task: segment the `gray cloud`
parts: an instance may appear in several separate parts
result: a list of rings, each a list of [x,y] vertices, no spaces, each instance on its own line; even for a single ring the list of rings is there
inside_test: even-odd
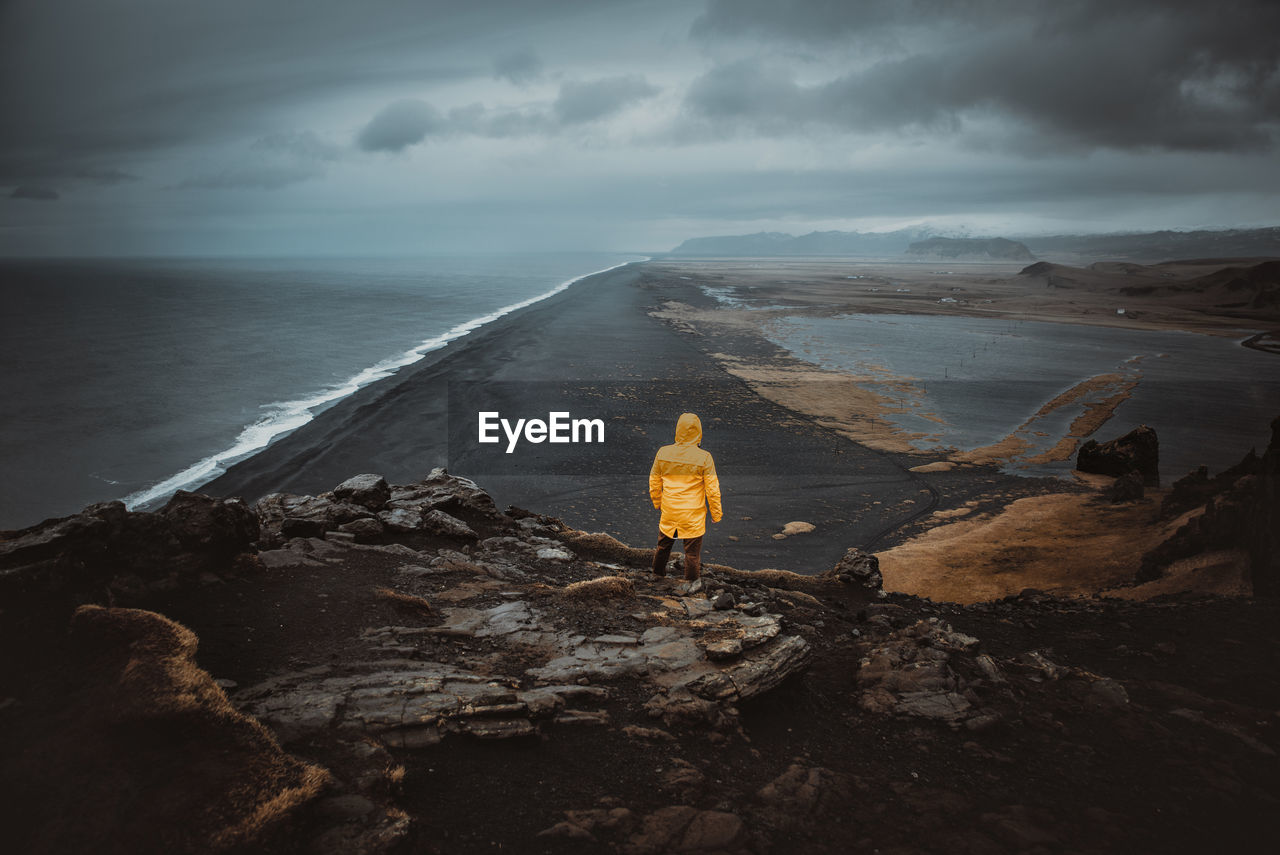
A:
[[[503,79],[515,85],[524,86],[541,78],[543,71],[543,63],[537,54],[531,49],[523,49],[501,55],[494,60],[494,78]]]
[[[431,105],[419,99],[402,99],[389,104],[377,113],[357,136],[357,145],[367,151],[400,151],[408,146],[421,142],[427,135],[444,131],[445,123],[438,111]]]
[[[789,39],[803,42],[822,43],[845,42],[851,38],[882,37],[884,28],[901,26],[924,27],[936,26],[941,19],[968,18],[978,22],[988,21],[993,14],[1002,16],[1037,4],[1035,0],[846,0],[792,0],[782,3],[771,0],[709,0],[703,13],[691,26],[691,35],[696,39],[710,40],[750,36],[768,40]]]
[[[301,161],[333,162],[342,158],[343,151],[340,147],[323,139],[312,130],[301,131],[281,132],[261,137],[252,144],[251,148],[256,151],[295,158]]]
[[[897,56],[802,87],[787,73],[753,58],[713,69],[691,85],[686,103],[695,116],[731,121],[741,128],[774,135],[816,126],[863,131],[918,129],[956,131],[970,118],[1001,118],[1016,132],[1023,150],[1088,147],[1236,150],[1274,146],[1280,105],[1280,5],[1250,0],[1212,4],[1149,0],[1125,4],[980,2],[965,4],[871,2],[862,4],[806,2],[786,5],[713,1],[693,29],[698,36],[771,35],[776,39],[828,43],[833,36],[855,32],[864,39],[909,25],[925,31],[916,50],[903,41]],[[964,25],[966,32],[942,40],[936,36],[948,27]],[[974,10],[1000,13],[977,19]]]
[[[619,234],[612,246],[656,246],[726,224],[807,231],[804,223],[971,214],[1093,225],[1097,212],[1125,211],[1125,227],[1274,222],[1280,190],[1280,158],[1274,157],[1280,102],[1280,5],[1259,0],[1109,0],[623,0],[366,0],[355,13],[349,0],[309,0],[305,16],[291,0],[58,0],[0,0],[0,186],[61,190],[57,206],[14,199],[0,252],[268,251],[273,244],[357,252],[396,245],[416,252],[425,234],[449,228],[463,208],[475,234],[457,246],[550,240],[582,249],[591,235]],[[652,106],[662,108],[626,134],[614,129]],[[432,158],[385,157],[431,144]],[[655,122],[674,104],[684,108],[665,129]],[[405,95],[420,106],[387,110]],[[416,190],[428,181],[433,200]]]
[[[567,82],[561,85],[559,95],[552,108],[555,115],[562,124],[575,124],[593,121],[613,114],[633,103],[656,95],[660,90],[648,83],[641,74],[614,76],[586,82]]]
[[[51,201],[60,199],[60,194],[51,188],[41,186],[23,185],[19,185],[10,193],[10,198],[40,201]]]
[[[399,151],[435,136],[476,136],[497,139],[556,134],[569,127],[583,125],[614,115],[634,103],[656,95],[660,90],[648,83],[642,75],[620,75],[588,81],[571,81],[561,84],[556,100],[549,107],[493,108],[480,103],[454,108],[444,115],[424,101],[413,99],[397,101],[381,109],[357,135],[357,146],[366,151]]]
[[[356,15],[349,0],[309,0],[304,14],[289,0],[171,0],[140,5],[134,0],[3,0],[0,9],[0,183],[65,182],[77,172],[109,164],[136,171],[134,160],[192,145],[257,137],[272,126],[271,116],[283,108],[368,88],[415,86],[487,77],[490,69],[472,59],[477,49],[491,56],[503,46],[491,35],[494,20],[513,31],[532,25],[553,24],[577,13],[581,5],[573,0],[491,0],[461,5],[451,0],[365,0]]]
[[[324,175],[323,171],[314,166],[294,164],[250,163],[235,166],[185,179],[176,186],[183,188],[212,189],[245,189],[276,190]]]
[[[345,150],[309,130],[273,133],[262,137],[250,144],[245,152],[229,165],[205,170],[178,183],[178,188],[276,190],[305,181],[322,177],[326,174],[328,165],[343,158]]]
[[[139,180],[138,176],[123,171],[114,167],[83,166],[74,170],[71,174],[73,178],[80,179],[104,185],[115,185]]]

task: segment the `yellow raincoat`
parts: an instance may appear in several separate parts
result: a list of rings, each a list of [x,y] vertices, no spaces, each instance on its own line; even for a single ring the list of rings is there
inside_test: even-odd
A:
[[[661,509],[659,528],[665,536],[686,540],[704,535],[707,504],[714,523],[722,519],[721,492],[712,455],[699,447],[702,436],[700,420],[693,413],[683,413],[678,420],[674,444],[663,446],[656,454],[649,478],[650,495],[655,508]]]

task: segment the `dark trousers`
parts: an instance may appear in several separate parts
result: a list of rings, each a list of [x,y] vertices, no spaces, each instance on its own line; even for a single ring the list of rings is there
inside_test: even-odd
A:
[[[684,579],[692,581],[700,577],[700,555],[702,546],[703,536],[692,538],[682,538],[685,561]],[[676,538],[660,534],[652,565],[654,574],[658,576],[665,576],[669,557]],[[675,537],[679,537],[678,530]]]

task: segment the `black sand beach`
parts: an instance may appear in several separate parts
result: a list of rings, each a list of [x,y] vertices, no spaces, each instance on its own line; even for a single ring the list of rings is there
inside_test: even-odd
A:
[[[1026,480],[973,471],[923,477],[906,470],[924,459],[869,450],[757,395],[705,356],[719,343],[677,331],[647,313],[669,299],[699,306],[713,302],[690,283],[639,263],[585,279],[559,295],[498,320],[394,376],[362,390],[202,488],[202,492],[253,499],[274,491],[313,493],[327,490],[356,472],[378,472],[393,482],[409,482],[439,465],[481,482],[501,505],[509,503],[554,515],[586,531],[605,531],[631,544],[646,545],[655,537],[656,517],[647,497],[647,472],[655,450],[672,439],[676,417],[685,410],[698,413],[705,427],[704,447],[714,454],[724,490],[725,520],[710,530],[706,560],[748,568],[776,567],[814,574],[830,567],[849,546],[884,545],[886,533],[938,506],[938,483],[953,502],[999,482],[1018,490],[1033,489]],[[606,422],[605,445],[520,445],[508,456],[505,441],[496,446],[476,443],[476,412],[496,409],[505,418],[544,418],[553,410]],[[815,533],[776,540],[771,537],[792,520],[815,524]],[[758,342],[736,341],[735,347],[760,347]]]

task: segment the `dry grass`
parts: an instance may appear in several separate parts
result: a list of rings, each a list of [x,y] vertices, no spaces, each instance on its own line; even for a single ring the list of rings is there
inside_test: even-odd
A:
[[[374,596],[410,611],[430,616],[434,611],[430,603],[424,598],[399,592],[385,587],[374,587]]]
[[[724,565],[712,564],[704,566],[704,572],[713,573],[717,578],[730,579],[749,584],[756,584],[784,590],[818,590],[830,583],[818,577],[802,575],[791,571],[772,569],[763,569],[756,571],[741,570]]]
[[[612,598],[630,598],[635,596],[635,588],[632,580],[619,576],[606,576],[572,583],[561,590],[562,595],[570,598],[581,599]]]
[[[590,533],[574,530],[568,530],[559,536],[567,545],[571,546],[576,554],[595,560],[628,565],[648,566],[653,558],[654,550],[637,548],[626,545],[606,533]]]
[[[905,543],[878,554],[886,590],[967,604],[1015,595],[1027,587],[1067,596],[1085,596],[1131,583],[1138,570],[1142,556],[1186,522],[1186,516],[1162,522],[1157,519],[1158,496],[1123,505],[1099,504],[1093,495],[1071,493],[1019,499],[994,516],[983,516],[938,526]]]
[[[188,629],[160,615],[142,610],[81,606],[71,621],[71,639],[75,655],[69,665],[79,690],[58,712],[57,726],[32,741],[29,752],[15,760],[15,772],[30,792],[42,794],[28,802],[18,834],[29,851],[124,853],[162,851],[177,853],[251,851],[273,848],[291,829],[299,808],[318,796],[330,780],[329,772],[286,754],[263,724],[237,711],[209,674],[194,664],[197,637]]]

